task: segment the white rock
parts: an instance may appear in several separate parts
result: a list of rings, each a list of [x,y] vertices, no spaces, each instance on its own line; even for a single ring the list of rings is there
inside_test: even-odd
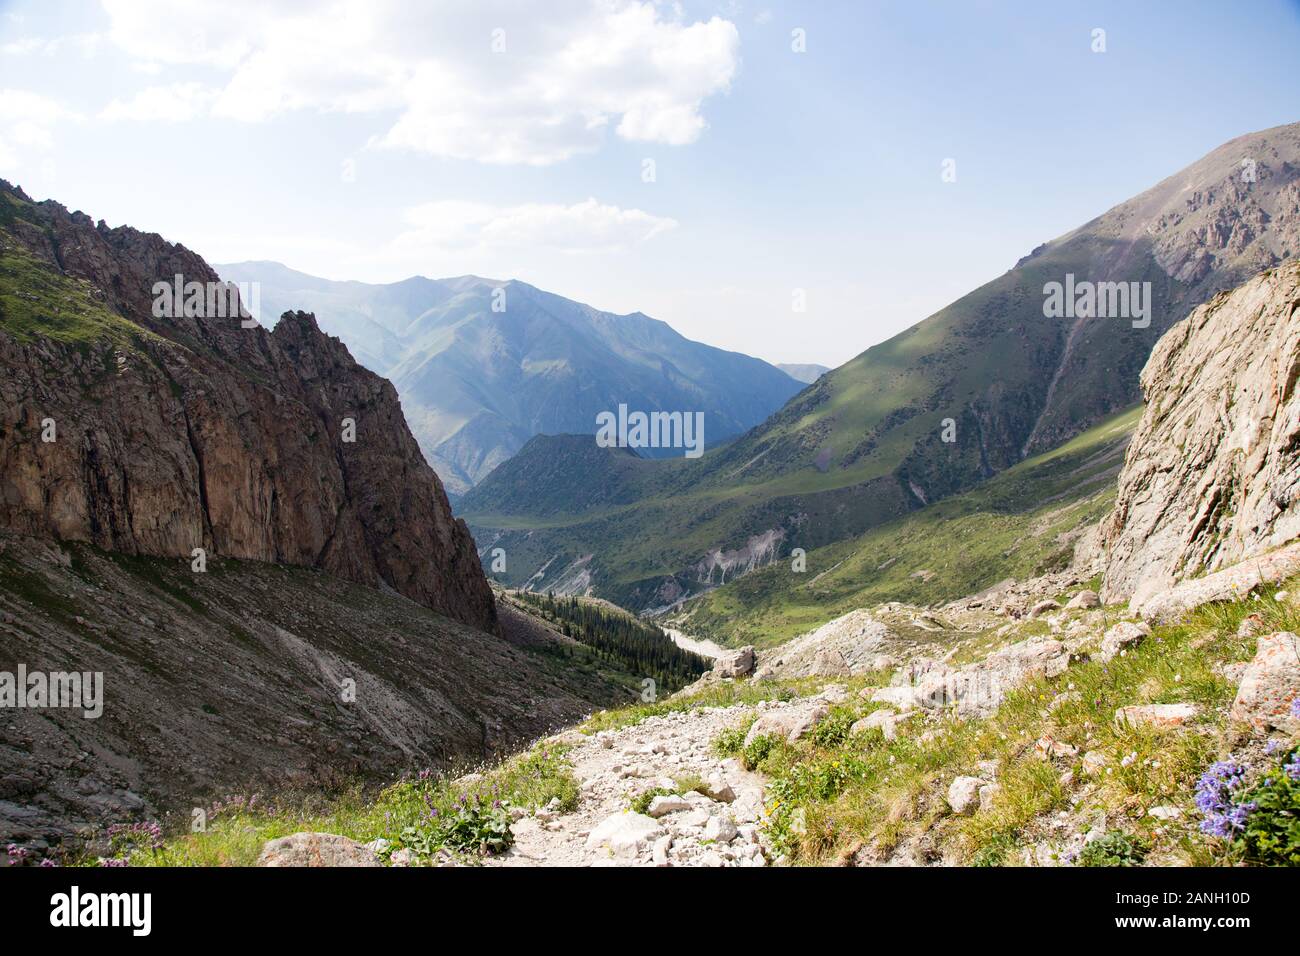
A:
[[[659,821],[639,813],[626,812],[613,814],[600,823],[587,838],[586,845],[590,851],[606,845],[615,856],[635,856],[666,834]]]
[[[1274,728],[1299,730],[1300,722],[1291,715],[1292,702],[1300,697],[1300,639],[1292,632],[1280,632],[1275,634],[1262,636],[1258,639],[1255,656],[1245,671],[1229,715],[1231,720],[1257,734],[1263,734]]]
[[[1097,608],[1100,604],[1100,599],[1098,595],[1095,591],[1085,589],[1074,595],[1066,605],[1067,610]]]
[[[711,817],[704,827],[704,839],[714,841],[718,843],[728,843],[738,835],[738,829],[735,823],[728,816],[718,815]]]
[[[691,809],[692,805],[689,801],[678,795],[660,795],[655,797],[650,801],[647,812],[648,816],[655,818],[659,818],[668,814]]]
[[[1136,646],[1151,634],[1151,628],[1144,622],[1121,622],[1107,630],[1102,641],[1098,657],[1103,662],[1108,662],[1124,651]]]
[[[984,781],[972,776],[958,776],[949,787],[947,793],[947,801],[953,812],[960,815],[973,811],[978,803],[980,787],[984,785]]]
[[[1116,724],[1127,724],[1133,726],[1149,726],[1161,729],[1169,729],[1181,726],[1197,714],[1199,710],[1196,704],[1187,703],[1169,704],[1136,705],[1120,708],[1115,713]]]

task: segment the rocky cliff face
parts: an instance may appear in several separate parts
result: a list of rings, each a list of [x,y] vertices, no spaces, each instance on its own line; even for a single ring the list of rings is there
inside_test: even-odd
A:
[[[186,282],[217,283],[219,277],[199,256],[154,234],[94,222],[53,202],[32,203],[20,190],[0,183],[0,530],[88,543],[127,554],[188,557],[199,547],[209,554],[319,568],[360,583],[388,588],[463,623],[496,631],[495,605],[466,525],[452,517],[442,484],[420,455],[391,384],[357,365],[340,342],[321,333],[311,314],[287,313],[273,332],[241,326],[239,318],[155,317],[153,285],[182,274]]]
[[[1128,448],[1115,510],[1102,530],[1107,559],[1103,598],[1140,601],[1180,579],[1235,563],[1300,536],[1300,349],[1300,262],[1292,261],[1256,277],[1196,309],[1159,341],[1140,377],[1148,406]]]

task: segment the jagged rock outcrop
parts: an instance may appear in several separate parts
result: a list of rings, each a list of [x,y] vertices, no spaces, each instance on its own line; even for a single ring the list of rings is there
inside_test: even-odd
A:
[[[389,588],[461,622],[496,631],[495,605],[467,526],[453,518],[442,484],[420,455],[391,384],[356,364],[340,341],[322,334],[311,314],[287,313],[273,331],[243,327],[238,317],[155,317],[153,286],[181,274],[186,282],[218,283],[218,276],[199,256],[183,247],[127,227],[110,228],[52,202],[32,203],[19,189],[0,184],[0,530],[89,543],[128,554],[189,557],[197,547],[215,555],[319,568],[360,583]]]
[[[1103,527],[1102,541],[1108,555],[1102,598],[1144,604],[1179,581],[1259,555],[1300,535],[1300,397],[1295,386],[1300,375],[1300,262],[1293,261],[1264,273],[1198,308],[1160,339],[1140,378],[1148,406],[1128,448],[1115,509]]]

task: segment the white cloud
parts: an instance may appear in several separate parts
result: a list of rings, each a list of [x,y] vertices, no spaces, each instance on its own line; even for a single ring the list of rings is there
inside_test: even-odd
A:
[[[100,112],[100,118],[105,120],[162,121],[178,122],[192,120],[199,116],[216,97],[216,91],[206,88],[195,81],[147,88],[138,92],[129,100],[114,99]]]
[[[53,145],[53,127],[60,122],[81,120],[81,116],[50,97],[20,89],[6,88],[0,90],[0,165],[11,171],[18,167],[26,154],[49,150]]]
[[[396,0],[338,0],[324,8],[300,0],[271,6],[247,0],[104,0],[112,40],[138,61],[215,68],[230,75],[211,107],[214,115],[259,122],[293,109],[389,114],[371,144],[491,163],[549,164],[598,149],[610,130],[623,139],[677,145],[693,142],[707,126],[703,101],[728,89],[739,67],[739,35],[733,23],[719,18],[691,23],[676,9],[637,0],[550,0],[544,5],[509,0],[460,0],[435,6]],[[183,25],[161,35],[159,22]]]
[[[24,56],[34,54],[45,56],[54,56],[70,48],[85,57],[91,57],[98,51],[104,39],[101,34],[83,33],[51,38],[29,36],[8,42],[0,46],[0,52],[8,56]]]
[[[506,207],[455,200],[427,202],[407,211],[406,220],[411,229],[396,238],[391,245],[402,250],[455,250],[461,253],[513,248],[548,249],[571,253],[608,252],[628,248],[676,228],[677,220],[653,215],[638,209],[623,209],[590,199],[570,205],[534,203]]]

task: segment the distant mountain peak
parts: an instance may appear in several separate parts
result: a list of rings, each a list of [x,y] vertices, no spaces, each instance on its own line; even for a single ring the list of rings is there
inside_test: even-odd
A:
[[[262,310],[267,317],[298,309],[313,311],[323,330],[342,339],[363,365],[394,380],[407,418],[426,455],[452,492],[461,495],[538,434],[595,433],[597,415],[626,403],[634,409],[706,413],[705,439],[710,446],[755,426],[800,389],[797,381],[763,361],[686,339],[667,324],[638,311],[623,315],[600,311],[515,278],[501,281],[469,275],[440,279],[416,277],[389,284],[338,282],[316,278],[275,264],[251,262],[218,266],[225,280],[259,282]]]

